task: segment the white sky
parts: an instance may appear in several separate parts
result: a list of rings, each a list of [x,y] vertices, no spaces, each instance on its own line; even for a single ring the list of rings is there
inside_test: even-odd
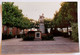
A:
[[[38,20],[40,15],[42,15],[43,12],[44,14],[44,16],[48,18],[53,18],[55,11],[58,11],[61,6],[60,5],[61,2],[14,2],[14,5],[17,5],[19,8],[20,10],[21,8],[22,12],[24,15],[25,16],[32,19],[37,20]]]

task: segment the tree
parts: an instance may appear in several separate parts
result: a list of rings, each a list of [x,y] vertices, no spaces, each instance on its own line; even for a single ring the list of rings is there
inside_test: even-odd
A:
[[[76,23],[77,21],[77,2],[63,2],[61,5],[61,9],[60,7],[59,12],[56,12],[54,18],[53,19],[53,23],[56,25],[54,26],[61,27],[66,27],[71,26],[71,23],[74,22]]]
[[[22,10],[18,9],[18,7],[13,5],[15,3],[11,2],[3,2],[2,5],[2,17],[3,21],[2,24],[4,25],[11,26],[19,26],[20,22],[19,22],[22,18],[23,17]],[[16,25],[15,24],[16,22]]]
[[[22,13],[22,10],[19,9],[17,5],[16,7],[13,2],[3,2],[2,5],[2,17],[3,21],[2,24],[5,25],[12,27],[15,27],[23,29],[26,28],[30,28],[31,23],[30,22],[29,18],[28,17],[24,17]]]
[[[51,28],[51,32],[53,27],[52,21],[53,20],[49,18],[45,18],[44,20],[45,32],[46,33],[48,33],[48,30],[46,29]]]
[[[54,27],[58,28],[58,27],[62,28],[67,27],[67,31],[68,31],[68,27],[73,27],[73,25],[71,24],[76,23],[77,25],[77,2],[63,2],[61,5],[61,7],[58,12],[56,12],[54,17],[53,20]],[[75,26],[76,26],[76,25],[75,24]],[[73,32],[72,31],[72,33],[73,33]],[[77,32],[76,31],[76,33],[77,33]]]

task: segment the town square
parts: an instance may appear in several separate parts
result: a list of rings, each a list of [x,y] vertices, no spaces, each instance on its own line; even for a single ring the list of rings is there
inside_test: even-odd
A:
[[[50,54],[57,53],[78,53],[79,51],[79,42],[78,31],[78,27],[77,10],[77,2],[2,2],[2,48],[1,53],[4,54],[31,54],[29,53],[34,54],[41,54],[45,53],[49,54],[50,52]]]

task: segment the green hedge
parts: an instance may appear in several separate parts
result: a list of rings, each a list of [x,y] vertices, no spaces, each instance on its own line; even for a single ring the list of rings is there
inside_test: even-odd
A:
[[[69,37],[68,32],[63,32],[62,35],[63,36],[66,38],[69,38],[70,36]]]
[[[4,34],[2,34],[2,40],[7,39],[15,38],[14,37],[14,35],[8,34],[10,35]]]
[[[21,38],[22,36],[22,34],[20,34],[16,36],[18,37],[16,38]]]
[[[42,35],[42,40],[54,40],[53,35]]]
[[[22,35],[23,40],[26,41],[33,41],[35,37],[33,36],[26,35]]]
[[[73,23],[72,26],[72,34],[71,38],[75,41],[78,42],[79,41],[78,36],[78,24],[77,23]]]

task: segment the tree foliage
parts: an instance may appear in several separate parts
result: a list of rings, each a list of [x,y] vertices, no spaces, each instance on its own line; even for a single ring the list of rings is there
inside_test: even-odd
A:
[[[77,42],[79,41],[78,34],[78,24],[76,23],[72,23],[72,31],[73,29],[72,34],[72,39]]]
[[[51,21],[52,21],[52,19],[46,18],[45,17],[44,22],[45,28],[49,28],[53,27],[53,25]]]
[[[63,2],[61,5],[61,7],[58,12],[55,13],[53,20],[54,27],[56,28],[60,27],[61,28],[68,27],[72,27],[72,37],[71,37],[74,41],[78,41],[78,30],[77,26],[78,28],[77,23],[77,2]]]
[[[59,11],[55,13],[53,20],[53,23],[58,27],[64,27],[71,26],[71,24],[72,22],[77,23],[77,2],[63,2],[61,5],[61,7]]]
[[[19,9],[17,5],[16,7],[13,2],[3,2],[2,5],[2,17],[3,21],[2,19],[2,24],[5,25],[13,27],[24,28],[30,28],[31,27],[31,23],[29,19],[27,18],[29,17],[24,17],[22,13],[22,10]]]

